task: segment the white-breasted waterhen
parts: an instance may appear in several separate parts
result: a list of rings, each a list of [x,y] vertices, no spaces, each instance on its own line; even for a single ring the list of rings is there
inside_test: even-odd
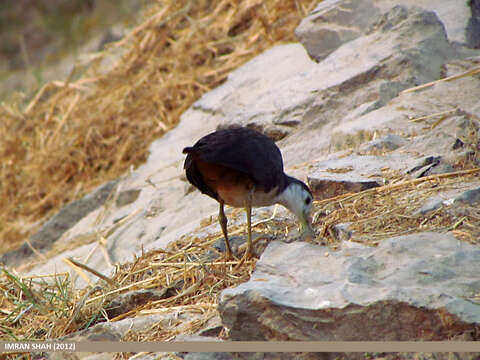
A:
[[[184,165],[188,181],[196,187],[203,193],[219,201],[219,220],[226,243],[226,256],[229,260],[232,255],[227,232],[227,219],[224,212],[224,204],[236,207],[242,207],[246,209],[248,231],[246,256],[248,260],[252,255],[251,222],[251,207],[269,206],[277,203],[284,206],[297,216],[304,233],[312,237],[313,233],[310,222],[310,215],[312,204],[312,193],[305,183],[284,173],[283,162],[281,152],[272,139],[252,129],[240,127],[235,127],[216,131],[205,136],[196,142],[194,146],[184,148],[182,153],[187,154]]]

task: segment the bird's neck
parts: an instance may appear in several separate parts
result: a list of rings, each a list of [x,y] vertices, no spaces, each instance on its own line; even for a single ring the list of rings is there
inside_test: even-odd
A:
[[[281,204],[292,212],[296,214],[298,201],[297,187],[292,185],[298,180],[294,178],[285,174],[284,186],[278,190],[280,190],[278,194],[276,199],[276,203]]]

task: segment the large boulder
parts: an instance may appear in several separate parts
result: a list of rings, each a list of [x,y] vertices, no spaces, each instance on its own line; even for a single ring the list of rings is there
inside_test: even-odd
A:
[[[288,244],[277,241],[269,244],[249,281],[237,287],[223,291],[219,309],[224,324],[229,328],[231,339],[244,341],[261,340],[334,341],[429,341],[451,339],[467,333],[473,333],[480,323],[480,305],[474,299],[480,291],[479,273],[480,269],[480,249],[476,246],[463,243],[451,236],[438,233],[419,233],[385,240],[376,248],[366,247],[347,248],[334,253],[327,248],[300,242]]]

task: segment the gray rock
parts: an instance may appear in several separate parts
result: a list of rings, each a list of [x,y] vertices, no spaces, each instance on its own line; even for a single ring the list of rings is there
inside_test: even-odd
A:
[[[118,195],[116,202],[116,206],[118,207],[122,207],[130,204],[136,201],[140,195],[141,189],[131,189],[129,190],[121,191]]]
[[[205,327],[200,330],[197,335],[201,336],[202,337],[209,337],[213,338],[219,336],[221,331],[223,330],[223,325],[222,323],[219,315],[217,315],[209,319],[209,320]]]
[[[101,224],[96,223],[99,213],[85,218],[70,230],[65,242],[83,233],[86,229],[97,230],[114,225],[118,221],[142,209],[140,213],[123,225],[108,237],[107,249],[112,261],[120,263],[130,260],[133,255],[152,248],[164,247],[171,241],[192,232],[199,227],[200,219],[218,213],[218,206],[216,202],[196,191],[185,194],[183,182],[178,180],[183,171],[182,167],[184,158],[182,148],[196,142],[199,137],[215,129],[218,125],[227,123],[226,118],[236,119],[241,125],[256,124],[260,126],[277,123],[290,132],[292,128],[290,120],[300,118],[306,105],[315,95],[311,93],[318,85],[316,80],[309,75],[314,72],[317,65],[310,61],[301,45],[292,44],[277,47],[246,64],[231,74],[227,82],[204,96],[182,115],[182,120],[178,126],[151,145],[151,154],[147,162],[122,181],[122,188],[134,190],[141,189],[137,199],[132,203],[121,201],[104,216]],[[84,257],[94,246],[89,244],[69,251],[35,268],[32,273],[48,273],[71,270],[61,260],[66,256]],[[106,274],[112,271],[99,251],[90,258],[89,265]],[[258,106],[246,108],[245,104],[256,102]],[[257,110],[263,114],[256,113],[253,121],[248,113],[252,114]],[[79,278],[77,286],[84,286],[84,281]],[[283,59],[273,63],[277,66],[272,66],[272,58]],[[283,81],[280,87],[286,91],[278,92],[278,85]],[[262,98],[269,99],[263,103],[258,103]],[[306,72],[298,73],[299,66]],[[273,97],[277,99],[273,102],[269,100]],[[262,74],[260,81],[257,74]]]
[[[468,3],[470,7],[471,12],[471,16],[468,22],[465,33],[466,38],[467,46],[478,49],[480,48],[480,2],[477,0],[469,0]]]
[[[390,134],[371,141],[363,145],[360,149],[360,151],[367,151],[365,152],[372,151],[392,151],[397,149],[403,146],[407,143],[406,139],[398,135],[394,134]]]
[[[413,215],[425,215],[442,207],[449,200],[445,200],[443,196],[434,196],[434,197],[427,199],[427,200],[423,206],[417,210],[413,212]]]
[[[368,34],[345,43],[318,64],[318,71],[324,75],[316,91],[316,96],[306,108],[303,121],[306,125],[282,141],[285,154],[292,154],[294,160],[302,155],[301,161],[317,158],[319,153],[329,146],[329,139],[337,133],[353,134],[360,131],[390,127],[408,132],[419,126],[407,121],[408,112],[400,109],[408,109],[412,106],[405,100],[405,104],[401,107],[391,103],[400,89],[410,87],[440,78],[444,71],[444,63],[456,55],[455,50],[447,39],[443,25],[434,13],[401,6],[396,6],[376,19],[376,23],[369,28]],[[391,91],[382,91],[389,82],[393,85]],[[315,144],[308,140],[315,137]],[[433,110],[430,105],[429,112]]]
[[[337,224],[333,226],[333,230],[335,235],[338,240],[338,241],[343,242],[348,241],[352,236],[352,231],[349,227],[351,223],[340,223],[342,224]]]
[[[473,182],[461,186],[457,189],[443,192],[426,200],[422,206],[413,213],[415,215],[426,215],[426,214],[436,210],[443,206],[448,209],[451,213],[464,214],[468,212],[467,210],[473,208],[478,207],[480,200],[480,190],[478,182]]]
[[[96,207],[70,222],[62,232],[66,243],[88,229],[94,231],[117,224],[123,219],[130,219],[108,236],[107,250],[114,262],[124,262],[145,250],[162,247],[182,236],[201,237],[220,232],[217,222],[202,228],[199,221],[217,213],[217,203],[195,191],[185,191],[185,182],[181,180],[183,158],[180,150],[219,126],[241,125],[256,128],[277,140],[283,154],[287,173],[308,179],[318,198],[359,190],[383,183],[385,168],[422,176],[450,170],[452,147],[459,138],[463,152],[468,150],[469,129],[479,125],[472,120],[480,116],[478,75],[437,84],[421,91],[402,94],[403,89],[466,71],[480,64],[480,52],[463,47],[477,48],[478,1],[426,0],[388,0],[324,0],[296,31],[308,52],[299,44],[277,45],[231,73],[225,83],[206,94],[184,113],[178,126],[152,144],[147,162],[120,181],[123,189],[112,208]],[[299,242],[288,244],[273,241],[267,248],[249,282],[223,292],[219,311],[234,340],[427,340],[460,339],[471,331],[473,340],[478,340],[479,306],[474,297],[480,292],[478,248],[458,241],[445,234],[423,233],[381,241],[378,248],[368,248],[349,241],[348,224],[339,224],[334,229],[342,240],[341,251],[333,253],[326,248]],[[167,326],[175,315],[156,315],[95,325],[68,338],[75,340],[120,340],[129,329],[142,331],[159,322]],[[423,215],[445,205],[454,216],[462,216],[478,209],[478,187],[463,188],[430,200],[417,213]],[[356,354],[216,353],[184,354],[189,359],[255,358],[261,359],[360,358]],[[89,242],[59,255],[33,270],[36,275],[70,270],[62,261],[67,256],[85,257],[96,245]],[[161,298],[162,292],[131,292],[118,300],[119,311],[109,314],[115,316],[152,299]],[[389,150],[384,156],[362,156],[344,152],[330,153],[336,142],[360,151]],[[97,250],[87,264],[107,274],[111,269]],[[215,322],[196,335],[217,336],[222,324]],[[428,118],[428,115],[459,109],[441,118]],[[438,354],[423,354],[417,358],[446,359]],[[377,130],[388,136],[369,142]],[[413,354],[399,354],[395,359],[411,359]],[[461,354],[457,358],[474,359],[473,355]],[[18,253],[18,262],[31,260]],[[245,236],[233,237],[240,243]],[[231,221],[237,226],[243,219]]]
[[[118,182],[118,180],[114,180],[103,185],[81,199],[72,202],[63,208],[60,212],[55,215],[44,224],[39,231],[30,237],[29,242],[37,251],[44,252],[50,248],[65,232],[74,226],[77,222],[102,205],[107,199]],[[27,261],[34,254],[32,249],[27,243],[23,243],[19,248],[4,254],[0,258],[0,263],[10,266],[16,266]]]
[[[310,56],[318,61],[322,60],[343,44],[364,35],[368,30],[369,26],[376,21],[380,15],[400,3],[392,0],[374,1],[329,0],[321,2],[300,24],[296,30],[296,34],[299,40],[306,48]],[[480,29],[480,7],[476,0],[470,2],[470,6],[465,2],[458,3],[448,0],[431,1],[425,0],[402,0],[402,6],[418,6],[425,10],[434,12],[444,25],[450,41],[478,49]]]
[[[436,174],[441,174],[455,171],[454,168],[449,164],[445,162],[441,156],[428,156],[420,161],[419,164],[408,170],[407,173],[408,174],[415,178],[419,178]]]
[[[457,196],[451,199],[444,201],[442,204],[447,207],[447,211],[452,217],[460,218],[465,216],[469,216],[478,217],[479,213],[480,197],[480,188],[476,188],[468,190]]]
[[[315,199],[320,200],[330,198],[344,194],[360,192],[368,189],[380,186],[379,182],[352,177],[351,180],[342,180],[330,177],[330,178],[308,177],[308,183],[311,189]]]
[[[389,167],[392,169],[403,169],[409,166],[415,160],[403,154],[392,154],[386,157],[367,155],[362,156],[356,155],[352,155],[341,158],[335,158],[318,162],[311,168],[307,181],[312,190],[316,199],[324,199],[340,195],[346,193],[363,191],[367,189],[380,186],[384,181],[382,172],[382,168]]]
[[[366,28],[370,26],[380,14],[380,10],[375,6],[371,0],[361,1],[334,1],[323,1],[312,11],[310,15],[303,19],[295,32],[298,39],[305,47],[310,56],[317,61],[321,61],[343,44],[362,35]]]
[[[133,318],[128,318],[114,322],[106,322],[98,323],[88,328],[68,335],[60,338],[57,340],[64,341],[121,341],[128,331],[133,331],[138,332],[145,331],[155,324],[160,322],[165,324],[167,327],[168,322],[175,319],[175,314],[154,314],[156,315],[140,316]]]
[[[105,310],[108,317],[110,319],[114,318],[122,314],[126,313],[147,303],[153,301],[159,300],[168,297],[167,293],[168,289],[164,288],[158,290],[150,289],[146,289],[134,290],[120,295],[113,300],[105,306]]]
[[[318,82],[319,72],[318,66],[310,60],[300,44],[289,44],[272,48],[268,52],[258,56],[229,75],[227,82],[206,94],[193,105],[192,109],[206,113],[220,115],[222,119],[220,123],[224,126],[238,125],[251,127],[264,132],[274,138],[279,139],[292,132],[293,128],[301,123],[302,117],[306,107],[315,97],[313,93],[319,86]],[[251,107],[246,104],[256,103],[256,107]],[[272,57],[279,60],[272,62]],[[275,135],[274,131],[278,131],[279,135]],[[259,73],[263,74],[259,79]]]
[[[454,203],[463,203],[470,206],[479,206],[480,202],[480,188],[475,188],[477,189],[472,189],[465,192],[459,196],[454,199]]]
[[[107,237],[107,250],[113,262],[122,263],[146,250],[163,247],[182,236],[201,236],[221,232],[216,222],[205,228],[200,227],[200,220],[218,213],[217,203],[196,191],[185,193],[185,182],[180,180],[184,156],[180,151],[221,124],[236,124],[255,127],[276,138],[283,154],[286,172],[301,179],[323,175],[316,170],[347,168],[344,153],[330,153],[332,139],[362,131],[397,134],[408,139],[406,144],[382,157],[375,157],[376,166],[364,167],[358,174],[361,180],[383,182],[382,167],[406,171],[417,164],[419,156],[446,156],[455,142],[455,131],[450,116],[433,129],[424,130],[425,124],[408,120],[457,107],[473,116],[480,116],[478,101],[478,80],[473,76],[439,84],[421,92],[405,94],[397,92],[403,88],[462,72],[479,64],[472,51],[470,59],[462,60],[466,55],[449,42],[451,33],[440,11],[428,12],[407,5],[395,8],[393,3],[384,8],[379,6],[379,13],[372,22],[351,15],[351,27],[359,29],[359,36],[338,47],[319,63],[312,62],[301,44],[280,45],[268,50],[231,73],[225,83],[206,94],[184,113],[178,126],[152,144],[147,162],[120,181],[126,195],[121,192],[113,208],[101,207],[84,217],[65,233],[61,240],[68,246],[88,230],[93,232],[113,227],[123,219],[128,219]],[[32,273],[42,274],[72,270],[62,261],[65,256],[85,257],[97,244],[84,242],[33,268]],[[113,270],[97,250],[90,258],[88,265],[107,275]],[[324,3],[332,7],[328,16],[334,17],[334,12],[357,6],[353,3],[343,8],[334,8],[345,3],[330,1]],[[347,172],[341,181],[360,181],[355,172]],[[451,10],[451,6],[442,2],[447,10],[458,15],[458,8]],[[84,286],[83,279],[78,279],[76,286]],[[362,26],[364,20],[370,26]],[[365,137],[364,143],[373,137]]]
[[[60,338],[59,340],[64,341],[121,341],[123,334],[119,329],[116,323],[99,323],[87,329]]]
[[[443,340],[471,331],[480,324],[480,304],[469,299],[480,291],[478,276],[480,272],[480,248],[458,241],[453,236],[436,233],[419,233],[385,240],[376,248],[346,249],[332,253],[326,248],[300,242],[289,244],[273,241],[266,249],[249,281],[235,288],[224,290],[221,296],[219,310],[224,323],[230,330],[232,340],[297,340],[344,341]]]

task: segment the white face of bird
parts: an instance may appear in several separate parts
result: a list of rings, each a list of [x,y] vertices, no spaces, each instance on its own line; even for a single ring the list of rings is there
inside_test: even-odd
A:
[[[314,237],[314,232],[311,226],[310,217],[313,199],[311,194],[298,182],[292,182],[279,196],[277,202],[281,204],[295,214],[299,221],[304,234],[310,237]]]

